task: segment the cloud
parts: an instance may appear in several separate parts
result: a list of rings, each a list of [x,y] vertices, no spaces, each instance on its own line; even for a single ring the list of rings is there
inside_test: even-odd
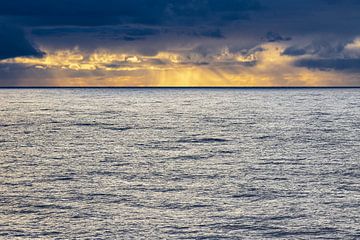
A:
[[[78,49],[51,52],[47,51],[45,58],[31,58],[23,57],[5,60],[0,63],[0,73],[8,72],[0,83],[5,86],[10,80],[15,85],[48,85],[56,86],[60,85],[71,86],[99,86],[103,85],[110,86],[187,86],[275,86],[303,86],[336,85],[345,82],[343,76],[326,71],[314,71],[309,68],[299,68],[293,65],[293,58],[281,54],[285,48],[281,43],[267,43],[245,51],[232,51],[227,47],[218,49],[204,48],[198,48],[174,52],[160,52],[155,56],[134,55],[123,53],[116,53],[103,50],[97,50],[91,53],[82,52]],[[356,79],[346,83],[357,84]],[[333,76],[336,80],[335,82],[329,81]]]
[[[323,41],[313,41],[312,43],[307,45],[303,47],[299,46],[290,46],[285,49],[282,54],[284,55],[291,56],[316,55],[315,56],[323,58],[329,58],[340,57],[344,55],[344,51],[347,43],[334,41],[333,42]]]
[[[37,37],[41,37],[62,38],[72,38],[80,36],[95,39],[93,38],[99,39],[132,41],[143,40],[148,37],[157,35],[161,33],[160,29],[147,27],[137,26],[123,26],[111,27],[107,26],[97,27],[78,27],[47,27],[39,28],[32,30],[32,34]]]
[[[329,70],[338,71],[347,71],[360,73],[360,58],[356,59],[303,59],[296,61],[295,66],[301,67],[305,67],[311,69],[317,69],[325,71],[331,71]]]
[[[0,59],[4,59],[16,57],[21,56],[29,56],[40,57],[44,54],[38,50],[27,40],[23,31],[15,27],[6,25],[0,25]]]
[[[162,34],[163,35],[169,35],[173,34],[193,37],[201,37],[217,39],[221,39],[225,38],[223,34],[220,29],[216,28],[217,29],[206,27],[198,28],[190,27],[186,27],[175,29],[175,30],[171,27],[153,27],[137,25],[126,25],[122,26],[107,26],[85,27],[45,27],[33,29],[31,32],[33,36],[38,37],[67,38],[77,36],[84,36],[101,39],[123,40],[128,41],[143,40],[150,37]]]
[[[217,0],[204,0],[200,1],[188,0],[179,1],[175,0],[124,0],[120,1],[112,0],[104,0],[100,2],[97,0],[79,0],[75,1],[61,0],[56,1],[40,0],[35,1],[21,0],[13,0],[0,2],[0,15],[7,16],[7,21],[14,21],[25,25],[42,26],[70,25],[85,26],[91,26],[110,25],[139,23],[149,25],[167,24],[188,25],[196,22],[200,22],[217,20],[232,21],[223,17],[227,15],[241,15],[250,11],[255,11],[261,8],[259,2],[255,0],[228,0],[224,2],[220,2]],[[241,17],[236,18],[241,20]]]
[[[195,33],[195,35],[200,35],[200,36],[212,38],[219,39],[225,38],[222,32],[220,31],[222,30],[217,29],[215,30],[206,30],[202,31],[198,34],[199,33]]]
[[[292,46],[287,48],[283,51],[282,55],[293,56],[301,56],[306,54],[307,53],[306,49],[302,48],[294,47],[296,46]]]
[[[1,76],[0,80],[10,75],[19,76],[15,71],[29,73],[29,78],[50,79],[50,75],[66,82],[84,84],[90,79],[92,84],[99,82],[111,82],[148,84],[147,77],[154,80],[150,83],[167,82],[166,77],[178,79],[173,84],[191,82],[181,78],[196,78],[193,83],[202,83],[201,77],[212,79],[212,83],[241,84],[311,85],[329,83],[326,79],[344,79],[356,73],[357,60],[360,56],[359,32],[357,27],[360,23],[358,16],[360,5],[358,0],[299,0],[295,1],[281,0],[272,1],[266,0],[121,0],[79,0],[75,1],[65,0],[52,1],[44,0],[31,1],[27,0],[0,1],[0,23],[17,27],[0,28],[0,59],[9,59],[1,64],[16,64],[5,68],[11,71]],[[41,71],[45,75],[37,75]]]
[[[174,52],[168,51],[160,52],[153,56],[120,52],[112,52],[105,50],[96,50],[90,53],[84,52],[77,48],[70,50],[65,50],[47,51],[47,54],[42,58],[19,57],[1,61],[4,63],[22,64],[31,67],[42,69],[54,69],[73,70],[92,71],[96,70],[113,71],[130,71],[142,69],[147,69],[158,70],[180,68],[186,65],[190,67],[205,65],[216,67],[242,66],[251,67],[255,66],[257,61],[257,53],[261,50],[255,49],[251,49],[246,52],[232,52],[227,48],[214,49],[198,48]]]
[[[285,41],[289,41],[293,38],[289,37],[284,37],[279,34],[280,33],[272,32],[268,32],[265,37],[268,42],[276,42]]]
[[[44,69],[36,68],[19,63],[0,63],[0,86],[19,86],[29,84],[31,86],[36,78],[36,84],[42,85],[49,79],[53,79],[51,72]]]

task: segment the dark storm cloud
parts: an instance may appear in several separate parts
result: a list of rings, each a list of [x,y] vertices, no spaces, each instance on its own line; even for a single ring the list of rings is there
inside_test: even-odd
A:
[[[284,55],[297,57],[300,56],[305,56],[295,61],[294,65],[298,67],[304,67],[310,69],[314,69],[324,71],[340,71],[356,73],[360,73],[360,59],[356,49],[354,50],[348,47],[354,42],[343,41],[345,42],[334,41],[315,41],[310,44],[303,47],[295,46],[291,46],[285,49],[282,54]]]
[[[50,1],[46,0],[13,0],[11,1],[1,1],[0,6],[0,15],[7,21],[13,21],[19,24],[42,26],[64,25],[87,26],[110,25],[137,23],[152,25],[170,24],[174,25],[193,24],[224,23],[242,20],[250,19],[260,23],[267,24],[273,21],[280,21],[279,28],[290,24],[303,30],[307,28],[317,28],[320,24],[327,23],[329,27],[335,23],[340,24],[347,16],[343,15],[336,19],[337,14],[348,12],[350,18],[355,13],[360,5],[359,1],[345,0],[340,1],[322,0],[309,0],[297,1],[279,0],[275,1],[263,0],[229,0],[225,1],[213,0],[123,0],[79,0],[75,1],[65,0]],[[252,19],[249,14],[255,12],[265,13]]]
[[[73,70],[69,69],[61,70],[54,68],[47,69],[39,68],[34,68],[31,66],[22,64],[14,63],[0,63],[0,87],[22,86],[26,85],[33,86],[54,86],[54,81],[58,80],[58,74],[60,73],[63,77],[70,78],[81,78],[85,77],[90,78],[94,78],[98,81],[106,81],[107,77],[114,77],[134,75],[141,76],[145,73],[143,70],[135,71],[137,72],[122,70],[107,71],[99,70],[92,71],[82,70]],[[36,82],[32,81],[36,78]]]
[[[150,28],[131,26],[119,26],[115,28],[113,27],[72,27],[42,28],[34,29],[32,32],[33,35],[39,37],[67,37],[77,35],[88,35],[92,37],[111,39],[120,40],[118,39],[131,38],[135,40],[142,39],[148,36],[156,35],[160,33],[160,30],[154,28]]]
[[[360,59],[301,59],[303,60],[298,60],[295,64],[296,66],[309,68],[310,69],[316,69],[324,71],[328,71],[332,70],[339,71],[344,71],[355,72],[360,73]]]
[[[279,0],[275,1],[263,0],[229,0],[225,1],[213,0],[106,0],[59,0],[55,1],[41,0],[32,1],[26,0],[0,1],[0,22],[15,24],[21,27],[32,29],[38,40],[51,36],[60,38],[76,36],[77,40],[74,44],[81,47],[98,38],[116,41],[133,42],[146,39],[151,36],[176,32],[194,38],[203,37],[215,39],[224,39],[231,35],[235,37],[246,37],[253,40],[254,45],[264,42],[271,42],[288,41],[309,35],[320,35],[326,38],[326,34],[331,34],[340,39],[347,40],[356,35],[355,30],[360,23],[360,15],[358,14],[360,6],[359,1],[347,0],[338,1],[334,0],[307,0],[297,1]],[[46,45],[59,44],[52,39],[47,41],[40,42]],[[290,49],[283,54],[299,54],[302,52]],[[184,31],[182,27],[189,27],[194,29]],[[139,44],[138,49],[149,47]],[[124,26],[132,26],[125,30]],[[80,35],[86,35],[83,39]]]
[[[269,42],[274,42],[289,41],[293,38],[290,37],[286,37],[282,36],[278,33],[274,32],[268,32],[266,35],[266,40]]]
[[[11,63],[0,63],[0,86],[14,86],[21,85],[22,82],[27,79],[37,79],[41,85],[41,83],[42,79],[46,79],[50,77],[51,75],[49,72],[43,69],[33,68],[32,67],[21,64]]]
[[[289,47],[284,50],[282,54],[284,55],[291,56],[301,56],[306,54],[308,52],[303,48],[299,48],[295,46],[290,46],[292,47]]]
[[[290,39],[288,35],[292,36],[315,31],[326,32],[354,32],[353,26],[357,26],[360,21],[358,11],[360,6],[359,1],[345,0],[340,1],[322,0],[307,0],[297,1],[279,0],[275,1],[263,0],[229,0],[225,1],[213,0],[123,0],[79,0],[75,1],[65,0],[50,1],[46,0],[31,1],[27,0],[14,0],[10,1],[1,1],[0,6],[0,21],[25,26],[98,26],[109,25],[142,24],[160,27],[165,26],[171,26],[175,28],[181,26],[213,26],[228,27],[232,22],[241,23],[251,21],[251,24],[233,26],[233,31],[250,33],[260,31],[269,32],[266,38],[269,41],[285,41]]]
[[[196,37],[196,36],[201,37],[207,37],[216,39],[220,39],[225,38],[225,37],[222,32],[218,29],[214,30],[207,30],[197,31],[193,31],[193,33],[192,35]]]
[[[224,2],[216,0],[185,0],[181,1],[175,0],[124,0],[120,1],[116,0],[79,0],[75,1],[65,0],[52,1],[44,0],[31,1],[27,0],[14,0],[0,3],[0,15],[7,17],[7,21],[13,21],[27,25],[49,26],[50,25],[79,25],[83,26],[124,24],[129,23],[139,23],[151,25],[164,23],[181,24],[188,24],[201,21],[212,20],[216,18],[231,20],[226,18],[229,14],[234,16],[233,19],[241,19],[245,12],[261,9],[260,4],[255,0],[229,0]],[[236,18],[237,14],[240,17]]]
[[[57,58],[57,52],[76,51],[85,56],[98,51],[139,57],[150,56],[154,57],[166,53],[178,55],[183,61],[178,64],[211,66],[213,68],[228,66],[233,70],[240,64],[244,71],[252,71],[251,74],[260,74],[259,71],[251,70],[262,64],[266,67],[266,59],[277,55],[279,50],[281,56],[289,56],[293,58],[284,58],[295,62],[295,66],[302,68],[341,71],[356,71],[359,52],[357,45],[350,48],[345,48],[360,35],[358,28],[360,21],[360,1],[356,0],[230,0],[69,0],[10,0],[0,2],[0,25],[17,26],[9,28],[0,27],[0,60],[20,56],[43,56],[38,48]],[[7,66],[7,73],[3,72],[1,78],[17,71],[15,66]],[[109,68],[124,65],[124,63],[109,63]],[[26,72],[30,75],[37,76],[26,68],[18,72]],[[292,64],[275,58],[277,64]],[[162,62],[153,62],[154,66],[161,66]],[[35,72],[46,72],[46,70],[39,69]],[[273,51],[273,55],[265,53]],[[278,50],[272,49],[273,45]],[[178,63],[176,58],[173,63]]]
[[[124,21],[133,21],[153,23],[158,22],[162,15],[160,13],[164,11],[166,6],[166,1],[162,0],[153,1],[147,0],[120,1],[116,0],[76,0],[78,1],[62,0],[55,1],[41,0],[32,1],[26,0],[15,0],[11,1],[3,1],[0,5],[0,15],[7,16],[9,21],[16,21],[28,25],[38,25],[42,26],[53,25],[86,25],[90,26],[97,25],[118,24]]]
[[[20,29],[13,26],[5,25],[0,25],[0,60],[3,59],[11,58],[19,56],[28,56],[41,57],[42,53],[35,48],[26,38],[24,32]]]
[[[347,41],[341,42],[333,41],[335,42],[319,41],[315,41],[310,44],[303,47],[297,46],[291,46],[285,49],[282,54],[284,55],[291,56],[300,56],[308,54],[311,55],[316,55],[320,57],[327,58],[333,58],[333,57],[341,55],[345,48],[346,44],[350,43]]]
[[[77,35],[89,35],[93,37],[109,39],[120,40],[122,39],[131,41],[136,40],[142,40],[148,37],[157,35],[162,34],[166,34],[187,35],[193,37],[203,37],[219,39],[225,38],[223,34],[219,29],[203,28],[196,28],[198,29],[190,28],[182,29],[162,28],[150,27],[136,26],[132,25],[132,26],[115,26],[89,27],[56,27],[38,28],[33,30],[32,34],[37,37],[67,37]]]
[[[360,21],[360,17],[359,13],[360,7],[359,1],[347,0],[336,1],[326,0],[295,0],[291,1],[287,0],[278,0],[274,1],[264,0],[259,0],[263,10],[252,16],[253,24],[258,29],[277,32],[293,38],[304,37],[310,34],[314,37],[314,35],[321,35],[325,38],[331,35],[336,34],[338,38],[347,38],[353,36]]]

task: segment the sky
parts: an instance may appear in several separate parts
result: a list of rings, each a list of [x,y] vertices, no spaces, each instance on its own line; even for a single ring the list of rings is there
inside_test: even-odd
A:
[[[0,86],[360,86],[360,1],[355,0],[100,0],[5,0],[0,2]]]

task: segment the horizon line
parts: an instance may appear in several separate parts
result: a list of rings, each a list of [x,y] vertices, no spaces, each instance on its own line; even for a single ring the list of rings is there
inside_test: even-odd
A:
[[[360,84],[359,86],[0,86],[0,89],[117,89],[115,88],[122,89],[343,89],[360,88]]]

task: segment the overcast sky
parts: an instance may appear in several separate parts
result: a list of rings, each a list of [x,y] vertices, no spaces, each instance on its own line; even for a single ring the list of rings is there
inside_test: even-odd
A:
[[[360,85],[360,1],[356,0],[146,0],[10,0],[0,2],[0,85],[7,86],[175,86],[306,86]]]

